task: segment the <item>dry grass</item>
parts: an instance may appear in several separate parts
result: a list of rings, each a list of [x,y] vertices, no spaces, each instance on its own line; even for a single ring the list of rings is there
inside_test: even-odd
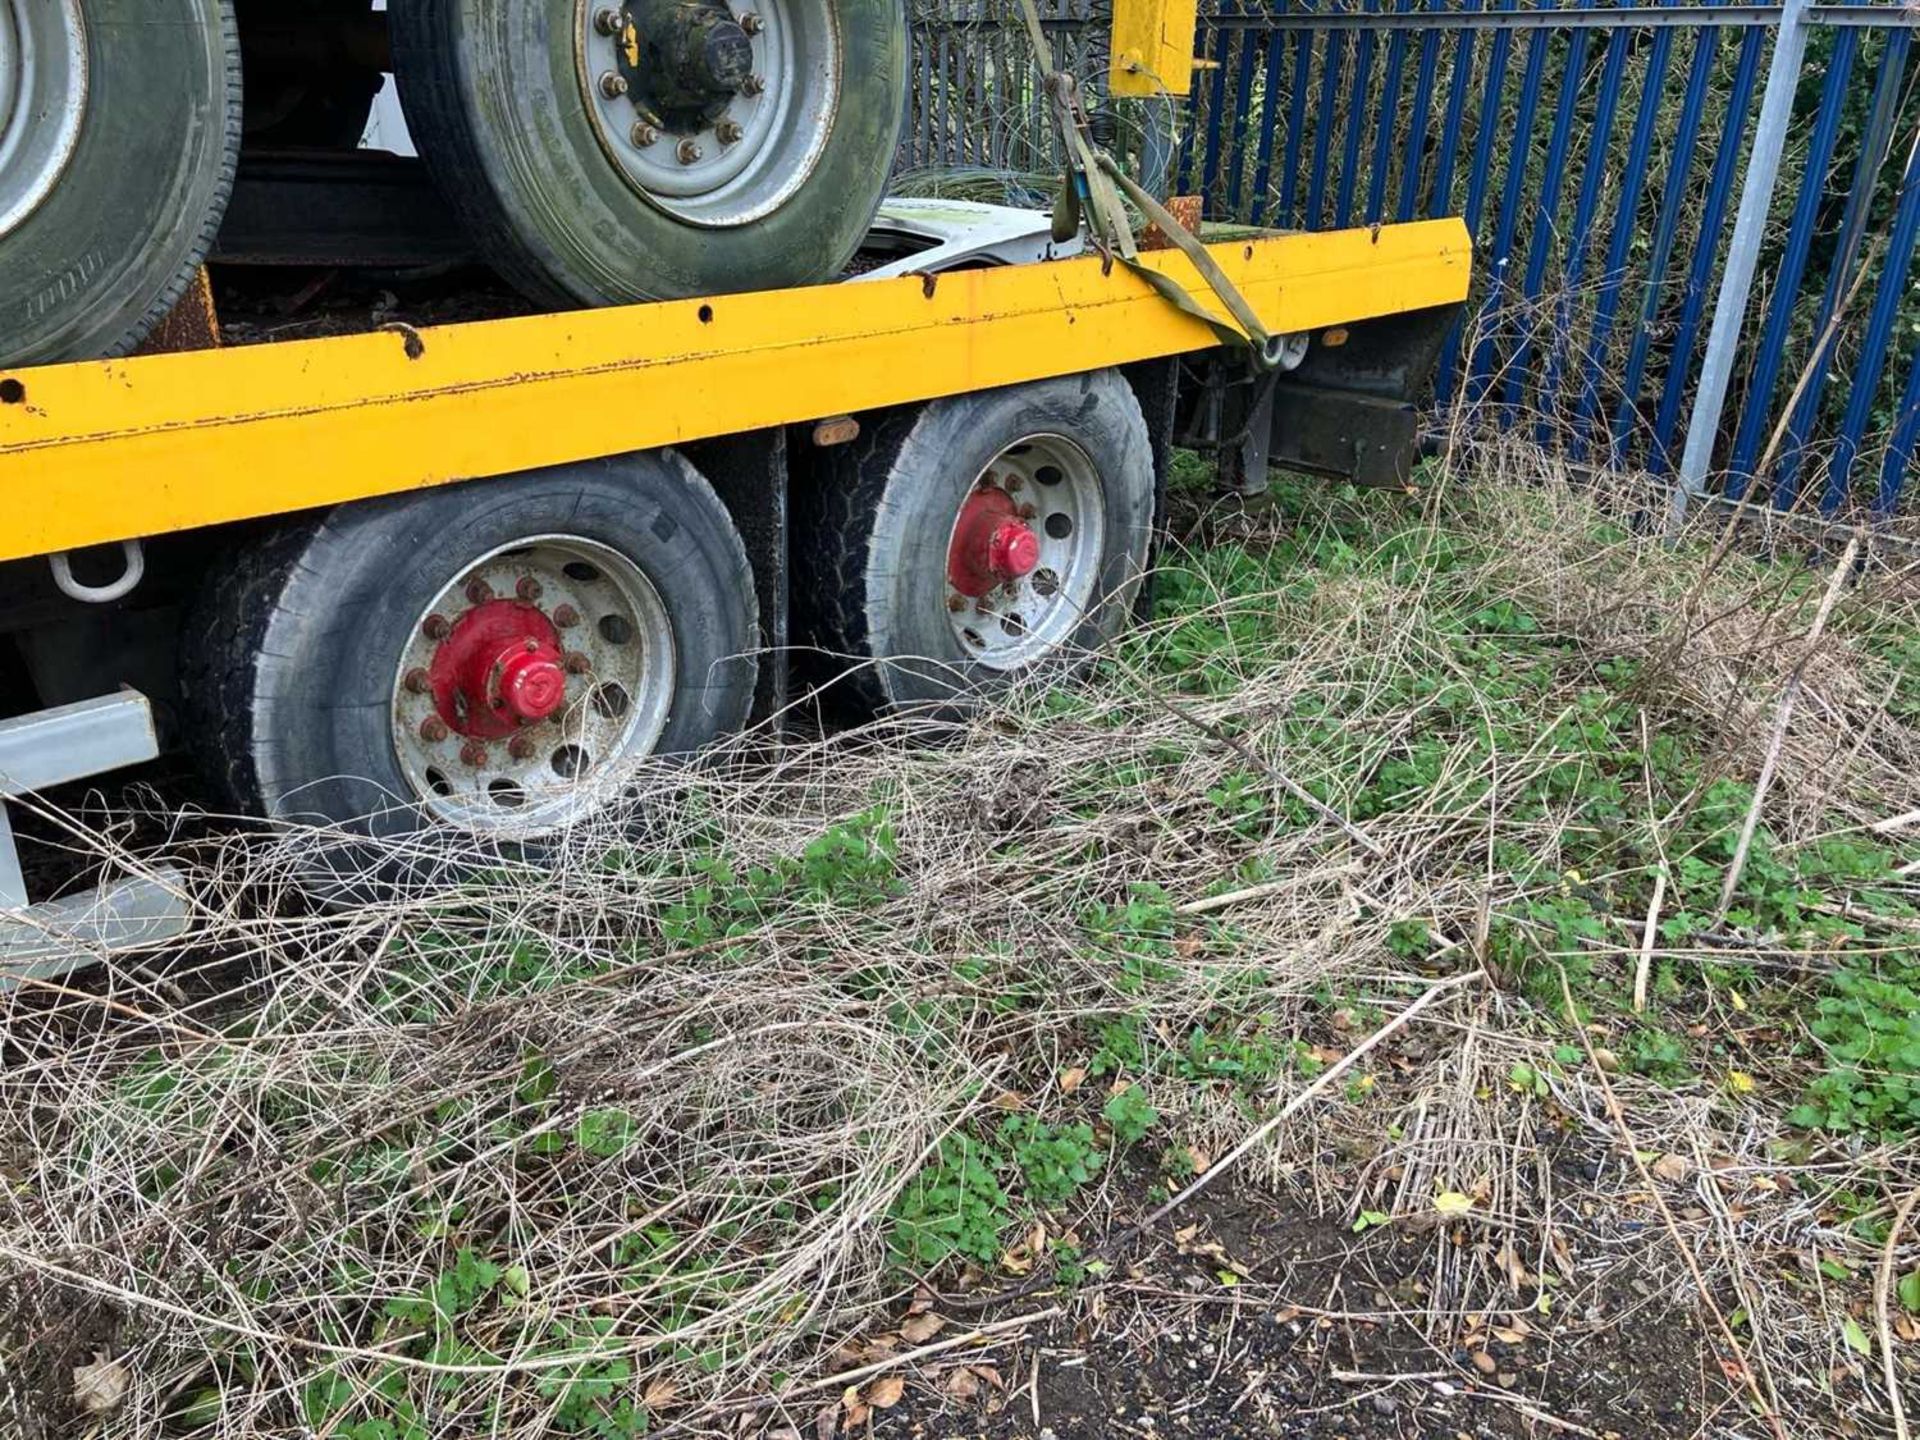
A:
[[[1756,1383],[1791,1434],[1836,1433],[1831,1368],[1864,1414],[1884,1411],[1885,1390],[1838,1338],[1854,1292],[1821,1285],[1810,1255],[1864,1261],[1868,1247],[1833,1207],[1837,1191],[1893,1197],[1920,1182],[1913,1148],[1853,1143],[1782,1149],[1803,1061],[1742,1052],[1741,1020],[1716,999],[1732,1066],[1761,1074],[1758,1094],[1730,1097],[1717,1074],[1675,1088],[1549,1061],[1561,1016],[1502,970],[1488,931],[1554,891],[1593,821],[1577,784],[1544,810],[1517,806],[1534,781],[1604,764],[1560,727],[1604,664],[1633,660],[1632,698],[1649,733],[1688,737],[1709,777],[1757,774],[1782,685],[1801,664],[1805,690],[1766,810],[1783,843],[1867,827],[1920,807],[1913,684],[1883,658],[1881,641],[1916,624],[1914,568],[1875,555],[1816,655],[1801,654],[1819,576],[1643,538],[1534,454],[1498,446],[1475,453],[1470,494],[1442,475],[1431,529],[1400,526],[1387,550],[1342,558],[1316,542],[1354,534],[1338,503],[1201,517],[1194,543],[1255,554],[1278,542],[1318,556],[1311,578],[1251,588],[1218,566],[1186,567],[1180,606],[1069,695],[1024,694],[934,736],[911,724],[637,775],[638,804],[539,864],[493,860],[482,874],[392,900],[315,909],[294,882],[329,836],[239,831],[185,850],[200,909],[182,951],[10,998],[0,1088],[0,1409],[23,1438],[72,1433],[73,1370],[102,1350],[129,1388],[92,1433],[149,1436],[183,1412],[220,1440],[411,1413],[427,1433],[553,1434],[625,1396],[669,1429],[735,1434],[725,1404],[781,1394],[829,1369],[845,1338],[880,1329],[915,1279],[889,1263],[887,1213],[918,1166],[1009,1089],[1049,1116],[1085,1107],[1048,1082],[1083,1058],[1095,1023],[1128,1013],[1155,1047],[1139,1072],[1180,1140],[1217,1156],[1251,1128],[1243,1096],[1166,1071],[1196,1024],[1349,1047],[1438,977],[1479,966],[1488,974],[1411,1030],[1372,1094],[1312,1106],[1256,1153],[1252,1170],[1330,1215],[1430,1216],[1437,1193],[1472,1196],[1471,1220],[1433,1227],[1424,1319],[1437,1339],[1469,1313],[1534,1307],[1545,1276],[1571,1293],[1621,1269],[1686,1295],[1683,1244],[1724,1312],[1739,1309]],[[1510,599],[1581,658],[1527,699],[1492,699],[1443,636],[1490,596]],[[1789,936],[1736,934],[1658,957],[1683,969],[1736,963],[1791,979],[1832,961]],[[1620,1229],[1645,1185],[1606,1111],[1605,1084],[1621,1095],[1638,1150],[1679,1159],[1659,1175],[1676,1228]],[[1655,848],[1701,800],[1648,779],[1620,827]],[[1632,973],[1642,917],[1628,916],[1576,957],[1604,978]],[[1440,739],[1448,758],[1390,808],[1369,800],[1416,743]],[[1550,1158],[1571,1136],[1615,1156],[1598,1179],[1571,1188]],[[1095,926],[1147,883],[1167,898],[1144,925]],[[435,1321],[432,1289],[468,1249],[495,1269],[469,1267]],[[1913,921],[1889,920],[1854,949],[1914,947]],[[1257,1104],[1279,1106],[1307,1082],[1298,1070],[1261,1082]],[[1095,1211],[1121,1194],[1113,1167],[1080,1199]],[[1524,881],[1495,856],[1517,847],[1543,863]],[[1251,822],[1217,797],[1250,788],[1261,804]],[[1489,748],[1475,738],[1518,725],[1534,742]],[[411,857],[431,869],[452,842],[429,836]],[[1287,802],[1304,785],[1339,819]],[[1522,1094],[1509,1081],[1522,1063],[1542,1077]]]

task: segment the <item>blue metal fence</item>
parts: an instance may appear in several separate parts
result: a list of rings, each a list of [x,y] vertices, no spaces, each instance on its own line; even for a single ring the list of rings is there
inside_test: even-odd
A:
[[[1437,397],[1440,422],[1527,432],[1581,461],[1673,474],[1693,415],[1742,187],[1773,177],[1756,242],[1756,282],[1739,311],[1728,404],[1706,407],[1712,480],[1732,496],[1888,516],[1900,508],[1920,431],[1920,295],[1911,272],[1920,226],[1920,63],[1911,41],[1920,17],[1898,5],[1555,4],[1553,0],[1205,0],[1198,51],[1207,63],[1181,113],[1171,188],[1204,196],[1209,219],[1313,230],[1460,213],[1478,242],[1480,289],[1448,351]],[[908,145],[917,163],[1045,168],[1055,162],[1042,113],[1009,123],[1025,57],[1003,0],[919,0],[922,98]],[[1783,24],[1804,24],[1805,45],[1778,165],[1764,134],[1751,173],[1767,65]],[[1093,0],[1053,0],[1048,23],[1061,52],[1098,94],[1104,12]],[[989,124],[963,103],[940,124],[935,97],[983,44],[1000,48],[973,68],[972,95],[987,97]]]

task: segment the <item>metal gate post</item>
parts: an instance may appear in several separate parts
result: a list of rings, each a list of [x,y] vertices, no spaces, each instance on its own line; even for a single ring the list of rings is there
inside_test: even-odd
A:
[[[1685,520],[1693,500],[1706,498],[1708,475],[1757,264],[1762,237],[1770,212],[1807,43],[1810,0],[1784,0],[1740,203],[1685,442],[1671,518],[1675,530]]]

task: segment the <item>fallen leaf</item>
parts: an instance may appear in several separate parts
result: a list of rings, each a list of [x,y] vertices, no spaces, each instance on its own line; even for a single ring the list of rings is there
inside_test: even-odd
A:
[[[652,1381],[646,1388],[643,1394],[643,1406],[650,1410],[662,1409],[672,1405],[677,1397],[679,1387],[672,1381],[661,1377]]]
[[[1680,1183],[1685,1181],[1691,1172],[1691,1162],[1684,1156],[1670,1151],[1656,1159],[1649,1168],[1652,1175],[1661,1180],[1670,1183]]]
[[[962,1366],[950,1372],[943,1383],[942,1388],[949,1397],[960,1400],[969,1400],[977,1397],[980,1391],[980,1381],[970,1368]]]
[[[1009,1090],[1003,1092],[996,1096],[992,1103],[994,1108],[1005,1111],[1016,1111],[1024,1109],[1027,1104],[1027,1097],[1017,1091]]]
[[[837,1403],[824,1409],[816,1415],[813,1428],[816,1440],[831,1440],[839,1433],[841,1408]]]
[[[1857,1321],[1851,1317],[1846,1317],[1843,1322],[1842,1332],[1844,1341],[1849,1348],[1864,1358],[1872,1359],[1874,1347],[1871,1339]]]
[[[888,1409],[898,1404],[905,1395],[905,1380],[898,1376],[887,1376],[878,1379],[868,1386],[863,1397],[867,1405],[876,1410]]]
[[[923,1313],[909,1318],[900,1328],[901,1337],[909,1343],[917,1345],[926,1343],[940,1333],[947,1323],[944,1318],[932,1313]]]
[[[996,1367],[984,1365],[976,1365],[971,1368],[976,1375],[997,1390],[1005,1390],[1005,1383],[1000,1373]]]
[[[1088,1075],[1086,1067],[1073,1067],[1063,1071],[1059,1078],[1059,1087],[1062,1093],[1070,1095],[1076,1092],[1084,1083]]]
[[[127,1367],[104,1352],[96,1351],[92,1363],[73,1369],[73,1400],[82,1410],[93,1416],[106,1416],[118,1410],[124,1401],[131,1384],[131,1374]]]
[[[1498,1360],[1483,1349],[1472,1353],[1470,1357],[1473,1367],[1482,1374],[1492,1376],[1498,1369]]]
[[[1728,1072],[1727,1080],[1728,1088],[1731,1092],[1737,1095],[1749,1094],[1755,1089],[1756,1083],[1752,1075],[1736,1069]]]
[[[1434,1210],[1443,1216],[1457,1217],[1469,1214],[1474,1209],[1474,1200],[1468,1195],[1458,1192],[1449,1191],[1441,1193],[1434,1198]]]

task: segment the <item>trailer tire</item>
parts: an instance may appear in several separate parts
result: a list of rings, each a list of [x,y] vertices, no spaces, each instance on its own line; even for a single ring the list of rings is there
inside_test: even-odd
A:
[[[123,355],[174,307],[212,243],[232,187],[241,126],[241,61],[228,0],[30,0],[0,19],[0,91],[0,170],[0,364],[23,365]],[[32,35],[15,32],[23,18]]]
[[[611,458],[340,507],[284,525],[246,548],[210,580],[185,631],[181,667],[187,720],[202,769],[220,799],[242,812],[390,838],[409,835],[437,818],[445,830],[520,847],[562,832],[625,795],[628,764],[646,756],[687,757],[744,726],[754,697],[759,631],[752,570],[732,518],[706,481],[676,452],[660,451]],[[442,660],[450,677],[486,673],[499,711],[507,655],[522,642],[482,633],[500,623],[525,627],[530,654],[541,646],[550,706],[537,720],[502,722],[459,684],[442,689]],[[521,777],[572,750],[578,783],[528,787],[496,815],[486,808],[505,776]],[[617,710],[604,703],[617,667],[606,655],[632,656]],[[451,724],[431,746],[420,735],[444,705]],[[514,591],[501,582],[512,574],[546,583]],[[489,752],[483,765],[462,759],[468,744]],[[446,794],[429,777],[438,764],[450,781]],[[361,853],[334,868],[369,869]],[[481,648],[452,654],[464,634]],[[530,755],[514,758],[508,744],[526,741]],[[590,672],[573,670],[575,657],[594,661]],[[412,683],[431,668],[431,686]]]
[[[904,0],[761,0],[754,68],[788,76],[755,93],[665,116],[640,105],[645,77],[666,68],[644,60],[622,73],[617,37],[594,29],[596,17],[627,12],[578,0],[393,0],[394,67],[410,130],[461,225],[499,272],[537,303],[559,306],[605,305],[814,284],[836,276],[863,241],[890,177],[908,87]],[[662,123],[644,146],[634,138],[650,113]],[[722,144],[715,128],[723,121],[740,126],[738,139]],[[627,88],[604,94],[599,82],[616,80]]]
[[[825,452],[796,494],[796,618],[798,633],[838,671],[836,689],[869,713],[921,707],[944,713],[1037,674],[1071,672],[1128,624],[1152,552],[1157,494],[1153,449],[1138,399],[1120,372],[1109,370],[952,397],[885,413],[852,444]]]

